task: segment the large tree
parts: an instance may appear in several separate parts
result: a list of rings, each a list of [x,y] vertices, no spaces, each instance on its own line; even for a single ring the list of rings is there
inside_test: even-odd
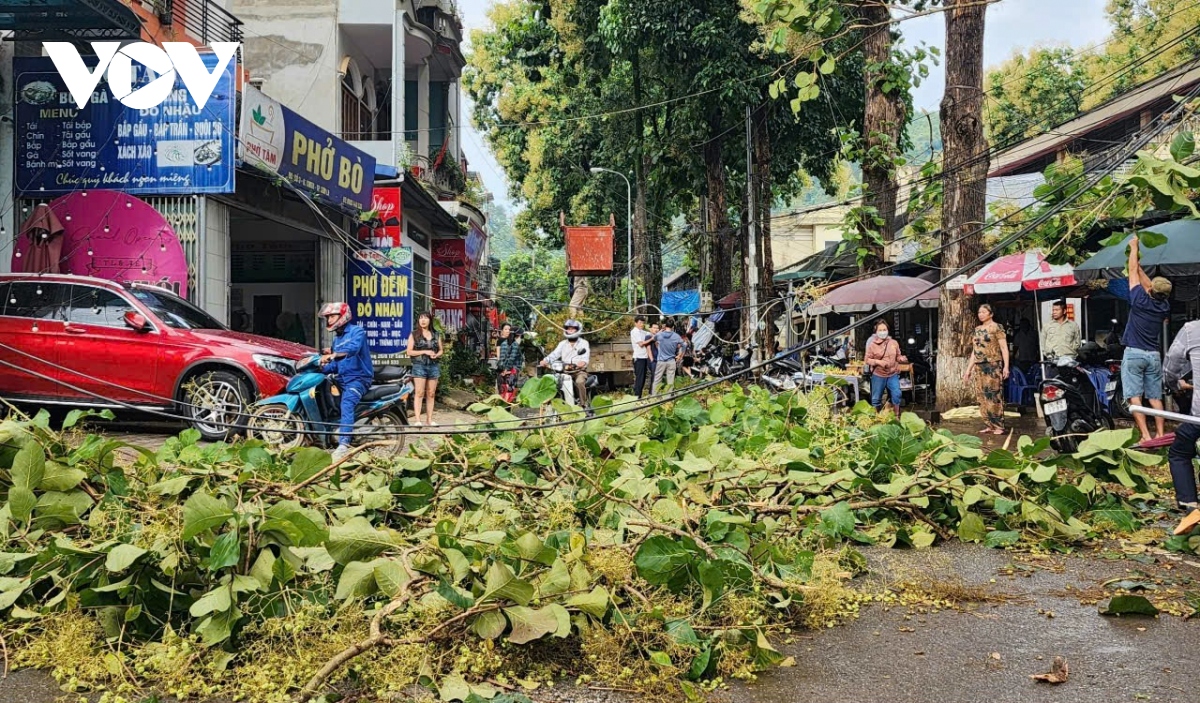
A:
[[[989,162],[983,123],[983,41],[987,5],[976,0],[945,0],[946,44],[945,54],[946,86],[940,112],[942,135],[944,142],[944,190],[942,212],[942,271],[949,272],[969,263],[983,254],[982,231],[986,216],[986,178]],[[961,379],[972,354],[972,333],[975,317],[972,297],[944,286],[941,290],[939,312],[939,346],[937,382],[937,404],[940,411],[954,407],[974,397]]]

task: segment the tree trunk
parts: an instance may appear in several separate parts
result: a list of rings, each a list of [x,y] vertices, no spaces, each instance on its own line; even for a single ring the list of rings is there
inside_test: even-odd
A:
[[[984,252],[981,229],[986,217],[985,185],[989,162],[982,118],[983,48],[986,5],[975,0],[946,0],[946,88],[940,111],[944,149],[944,199],[942,212],[943,236],[942,276],[972,261]],[[937,408],[943,410],[975,401],[973,392],[961,381],[971,350],[971,337],[975,322],[973,299],[962,292],[942,287],[940,295],[937,390]],[[969,232],[974,233],[959,242],[951,243]]]
[[[862,166],[864,185],[864,205],[875,212],[877,223],[865,221],[860,226],[861,243],[870,251],[861,264],[860,273],[866,273],[878,269],[883,263],[883,245],[892,241],[895,229],[898,191],[896,168],[891,157],[898,153],[901,137],[907,118],[905,97],[901,88],[888,75],[892,65],[893,38],[890,13],[886,1],[868,0],[861,8],[863,22],[867,25],[863,42],[865,90],[863,129],[866,151]],[[884,85],[891,82],[890,90],[885,91]]]
[[[660,302],[662,282],[661,261],[661,239],[649,230],[648,223],[647,196],[647,180],[646,175],[649,169],[648,159],[643,158],[635,175],[637,181],[635,185],[633,261],[635,279],[642,289],[643,297],[641,302],[656,305]]]
[[[710,120],[710,134],[715,135],[703,148],[708,208],[707,235],[710,240],[711,264],[710,268],[711,274],[710,288],[715,303],[733,291],[733,279],[735,239],[729,225],[727,184],[723,154],[723,139],[720,135],[723,130],[721,119],[717,116]]]
[[[765,357],[773,354],[776,333],[775,321],[781,313],[791,313],[776,305],[766,305],[775,298],[773,257],[771,243],[771,208],[773,201],[773,183],[771,175],[772,155],[770,123],[774,102],[767,100],[760,108],[754,124],[753,141],[756,186],[755,191],[758,200],[756,217],[759,235],[757,250],[758,258],[757,266],[758,284],[759,318],[764,326],[761,342]],[[790,319],[785,316],[785,323],[790,324]]]

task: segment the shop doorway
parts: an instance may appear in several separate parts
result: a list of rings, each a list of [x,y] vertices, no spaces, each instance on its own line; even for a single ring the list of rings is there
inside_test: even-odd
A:
[[[288,225],[274,218],[270,219],[241,208],[230,208],[230,299],[231,321],[248,332],[317,347],[320,341],[315,322],[318,302],[318,237],[305,227]]]

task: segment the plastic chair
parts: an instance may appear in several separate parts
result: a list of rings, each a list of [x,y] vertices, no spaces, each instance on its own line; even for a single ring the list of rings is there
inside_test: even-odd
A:
[[[1010,403],[1024,406],[1033,404],[1033,397],[1038,385],[1031,382],[1019,368],[1012,366],[1007,384],[1006,400]]]

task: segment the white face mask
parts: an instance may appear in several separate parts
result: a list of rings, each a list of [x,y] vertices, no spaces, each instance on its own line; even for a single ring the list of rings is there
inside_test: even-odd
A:
[[[889,336],[889,332],[883,331],[885,332],[877,332],[876,334],[879,339],[883,340],[887,340]]]

